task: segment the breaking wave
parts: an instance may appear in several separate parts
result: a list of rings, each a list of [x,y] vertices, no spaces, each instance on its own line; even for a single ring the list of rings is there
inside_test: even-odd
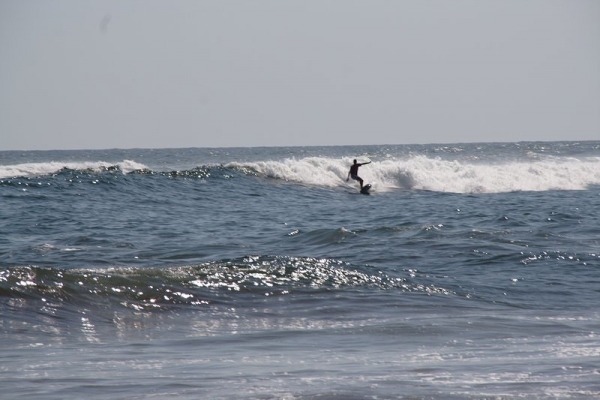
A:
[[[496,193],[522,191],[584,190],[591,186],[600,184],[600,158],[549,157],[526,160],[514,160],[486,162],[460,159],[451,160],[423,155],[416,155],[399,159],[391,158],[376,160],[360,169],[359,174],[367,183],[371,183],[377,192],[400,190],[421,190],[454,193]],[[299,159],[293,158],[247,162],[232,162],[224,164],[202,165],[189,169],[170,171],[160,171],[131,160],[125,160],[116,163],[96,162],[63,163],[59,162],[35,163],[0,166],[0,179],[41,177],[71,171],[95,174],[110,172],[133,174],[163,175],[172,178],[230,178],[236,176],[250,176],[310,186],[331,188],[356,187],[356,182],[346,180],[351,158],[308,157]]]
[[[571,190],[584,190],[590,186],[600,184],[600,158],[577,159],[573,158],[557,158],[529,161],[513,161],[488,163],[456,160],[448,160],[423,156],[413,156],[405,159],[391,159],[375,161],[359,170],[360,176],[367,182],[372,184],[376,191],[402,190],[421,190],[456,193],[493,193],[523,191]],[[355,182],[346,183],[348,167],[351,163],[351,159],[337,159],[313,157],[298,160],[268,161],[243,164],[232,163],[227,166],[252,171],[257,174],[272,178],[309,185],[336,187],[349,185],[356,186]]]

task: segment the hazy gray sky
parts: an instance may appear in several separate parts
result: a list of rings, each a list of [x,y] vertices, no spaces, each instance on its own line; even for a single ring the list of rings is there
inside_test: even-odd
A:
[[[429,143],[541,140],[600,140],[600,0],[529,0],[281,1],[123,0],[109,1],[63,0],[46,1],[0,0],[0,149],[76,149],[91,148],[265,146]]]

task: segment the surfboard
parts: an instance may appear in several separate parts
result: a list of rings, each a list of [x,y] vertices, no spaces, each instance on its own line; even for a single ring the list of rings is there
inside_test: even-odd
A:
[[[372,186],[371,184],[367,184],[363,186],[363,187],[360,191],[360,193],[365,194],[370,194],[369,192]]]

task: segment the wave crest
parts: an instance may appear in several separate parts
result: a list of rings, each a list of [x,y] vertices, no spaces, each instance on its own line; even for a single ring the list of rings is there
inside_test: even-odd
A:
[[[576,190],[584,190],[593,185],[600,185],[600,157],[579,158],[565,157],[537,157],[525,160],[489,161],[478,159],[447,159],[422,155],[413,155],[402,158],[384,157],[360,168],[359,173],[366,183],[372,183],[375,192],[402,190],[421,190],[454,193],[496,193],[520,191]],[[294,158],[248,162],[232,162],[224,164],[202,165],[189,169],[173,171],[155,171],[140,163],[127,159],[117,163],[93,162],[62,163],[58,162],[36,163],[0,166],[0,178],[42,176],[72,171],[91,173],[119,172],[124,174],[161,175],[171,178],[197,178],[206,179],[244,176],[264,178],[310,186],[333,188],[356,188],[357,182],[346,180],[352,158],[307,157],[299,159]]]
[[[107,171],[120,171],[126,174],[134,171],[148,169],[148,167],[144,165],[131,160],[125,160],[115,163],[111,163],[102,161],[86,162],[55,162],[29,163],[10,165],[0,165],[0,179],[16,177],[33,177],[44,176],[59,173],[66,170],[75,171],[83,171],[95,173],[99,173]]]

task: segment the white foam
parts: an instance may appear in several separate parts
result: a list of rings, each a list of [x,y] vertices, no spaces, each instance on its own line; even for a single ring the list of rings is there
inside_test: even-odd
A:
[[[147,168],[146,166],[131,160],[124,160],[120,162],[111,163],[102,161],[88,162],[57,162],[27,163],[12,165],[0,165],[0,179],[12,177],[29,177],[49,175],[57,172],[65,168],[75,170],[92,170],[100,172],[105,168],[118,165],[123,173],[128,173],[132,171]]]
[[[316,157],[309,157],[301,159],[286,159],[282,161],[263,161],[243,164],[237,163],[230,163],[226,165],[227,167],[240,168],[250,168],[256,171],[260,174],[272,178],[318,186],[333,187],[341,186],[345,181],[349,165],[348,161],[345,161],[328,158]]]
[[[373,162],[360,168],[359,173],[366,183],[371,183],[377,192],[401,189],[458,193],[495,193],[519,191],[577,190],[585,190],[588,186],[600,184],[600,158],[596,157],[584,159],[554,157],[529,161],[514,161],[490,163],[459,160],[447,160],[418,155],[402,159],[389,159]],[[350,158],[332,159],[334,158],[310,157],[301,159],[286,159],[282,161],[267,161],[248,163],[229,163],[227,167],[249,168],[264,176],[304,184],[328,187],[357,186],[355,181],[346,182],[348,170],[352,162]]]
[[[525,191],[567,190],[585,190],[589,185],[600,184],[600,159],[579,160],[575,159],[548,159],[529,162],[517,161],[491,164],[441,160],[418,156],[400,163],[392,162],[398,170],[392,175],[399,179],[400,187],[444,192],[465,193],[497,193],[502,192]]]

